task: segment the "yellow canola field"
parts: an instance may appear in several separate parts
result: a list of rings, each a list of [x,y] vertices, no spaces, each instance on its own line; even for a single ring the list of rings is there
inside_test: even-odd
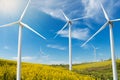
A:
[[[56,67],[45,65],[36,64],[26,63],[22,63],[22,80],[96,80],[92,78],[92,77],[84,75],[81,75],[71,71],[69,71],[66,69],[60,67]],[[0,60],[0,80],[16,80],[16,62],[4,60]]]
[[[93,66],[93,68],[106,66],[109,65],[111,65],[111,61],[106,61],[104,62],[95,62],[91,63],[93,62],[89,63],[81,64],[75,65],[74,64],[73,69],[78,70],[84,70],[90,68],[92,68]]]

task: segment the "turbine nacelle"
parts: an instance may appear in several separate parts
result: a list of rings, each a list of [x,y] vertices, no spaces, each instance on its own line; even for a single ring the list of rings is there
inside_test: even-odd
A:
[[[111,24],[114,22],[110,20],[109,19],[108,23]]]
[[[22,28],[25,27],[22,23],[23,22],[19,22],[19,24]]]
[[[72,19],[68,18],[66,14],[61,10],[62,14],[64,17],[67,23],[60,29],[54,37],[55,39],[67,26],[70,27],[69,25],[72,25],[74,21],[76,21],[84,19],[89,17],[90,16],[86,16],[79,18]]]
[[[71,25],[72,25],[72,21],[70,20],[67,22]]]
[[[19,18],[18,23],[22,22],[22,19],[20,19]]]

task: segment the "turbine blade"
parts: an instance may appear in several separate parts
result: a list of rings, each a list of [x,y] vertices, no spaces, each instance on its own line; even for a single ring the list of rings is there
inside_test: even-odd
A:
[[[89,16],[86,16],[84,17],[72,19],[72,21],[77,21],[82,19],[89,18]]]
[[[120,21],[120,19],[115,19],[110,21],[115,22]]]
[[[0,28],[5,27],[11,26],[18,23],[18,21],[10,23],[0,26]]]
[[[103,3],[100,3],[102,10],[107,21],[109,21],[110,20],[107,14],[107,13],[104,8],[102,4]]]
[[[33,29],[29,26],[28,25],[21,22],[20,23],[20,24],[33,32],[42,38],[46,40],[46,38]]]
[[[68,23],[68,21],[62,28],[62,29],[58,31],[54,38],[56,38],[59,34],[62,30],[63,32],[63,29],[67,27]]]
[[[91,45],[95,50],[95,46],[91,44]]]
[[[20,20],[22,20],[26,12],[31,0],[29,0],[22,14],[20,18]]]
[[[66,20],[69,21],[69,19],[63,11],[62,9],[61,11]]]
[[[106,22],[99,30],[86,41],[81,47],[85,46],[89,41],[93,38],[100,32],[107,26],[108,22]]]
[[[96,48],[94,49],[98,49],[100,48]]]
[[[42,54],[42,51],[40,46],[40,54]]]

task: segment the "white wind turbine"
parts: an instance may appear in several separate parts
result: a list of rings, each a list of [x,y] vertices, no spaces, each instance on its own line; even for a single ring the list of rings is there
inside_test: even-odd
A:
[[[22,22],[22,20],[25,14],[31,0],[29,0],[26,7],[25,8],[19,20],[18,21],[7,24],[0,26],[0,28],[5,27],[11,26],[17,24],[19,25],[19,29],[18,42],[18,51],[17,64],[17,80],[21,80],[21,50],[22,52],[21,48],[22,44],[21,45],[22,41],[22,28],[24,27],[28,29],[33,32],[39,36],[44,39],[47,39],[33,29],[26,24]]]
[[[40,55],[45,55],[44,52],[43,53],[41,46],[40,48]]]
[[[72,44],[71,37],[72,37],[71,33],[72,23],[75,21],[82,20],[80,19],[88,18],[88,16],[82,17],[81,18],[69,19],[63,11],[61,10],[62,13],[65,18],[67,23],[63,26],[61,30],[58,31],[54,38],[56,38],[63,30],[64,29],[68,26],[69,28],[69,70],[72,70]]]
[[[99,48],[96,48],[93,44],[92,47],[94,51],[94,60],[97,61],[96,52],[96,50]]]
[[[109,23],[110,37],[110,44],[111,50],[112,64],[113,76],[113,80],[118,80],[118,78],[116,66],[115,52],[114,47],[114,43],[113,30],[113,22],[115,22],[120,21],[120,19],[118,19],[110,20],[107,14],[107,13],[104,8],[102,4],[100,3],[102,10],[107,21],[98,31],[85,42],[81,47],[85,45],[87,44],[85,43],[87,43],[93,38],[100,32],[105,28],[106,28]]]

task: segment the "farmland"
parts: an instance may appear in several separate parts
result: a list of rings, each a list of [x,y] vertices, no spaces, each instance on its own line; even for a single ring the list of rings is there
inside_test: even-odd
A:
[[[100,62],[96,62],[88,63],[78,64],[74,65],[73,70],[74,71],[78,73],[86,75],[90,75],[96,79],[99,78],[101,80],[113,80],[112,73],[112,69],[111,60],[107,60],[107,61]],[[117,68],[119,80],[120,80],[120,60],[117,60]]]
[[[27,63],[23,62],[22,65],[22,80],[112,80],[113,76],[112,78],[112,71],[111,60],[105,60],[107,61],[99,62],[93,62],[78,64],[74,64],[73,66],[73,70],[71,71],[68,70],[68,65],[47,65],[39,64]],[[14,61],[0,59],[0,80],[16,80],[16,62]],[[119,80],[120,80],[120,60],[117,60],[117,67]]]
[[[111,62],[112,64],[111,60],[105,60],[107,61],[95,62],[84,63],[78,64],[73,64],[73,70],[71,71],[78,73],[79,74],[88,75],[93,77],[97,80],[113,80],[113,79],[112,75],[113,77],[112,72],[112,66]],[[117,68],[118,76],[119,80],[120,80],[120,59],[118,59],[117,62]],[[68,68],[68,65],[52,65],[57,67],[60,66],[66,68]]]
[[[38,64],[28,63],[22,63],[22,80],[95,80],[95,79],[87,75],[82,75],[81,73],[81,75],[75,72],[69,71],[67,69],[60,67],[56,67],[45,65]],[[16,80],[16,62],[14,61],[4,60],[0,59],[0,80]]]

